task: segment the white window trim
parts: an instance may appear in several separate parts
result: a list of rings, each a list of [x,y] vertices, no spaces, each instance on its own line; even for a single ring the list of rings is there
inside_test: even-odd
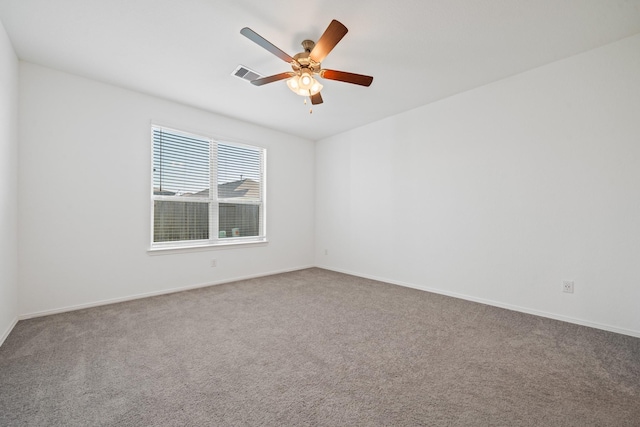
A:
[[[193,132],[182,130],[152,122],[150,126],[150,191],[150,244],[147,250],[148,253],[174,253],[188,251],[193,251],[216,248],[228,248],[252,246],[262,246],[268,243],[266,226],[267,216],[267,204],[266,200],[267,188],[266,170],[267,160],[266,148],[256,144],[251,144],[237,141],[231,138],[222,138],[208,135],[202,132]],[[203,202],[210,203],[210,209],[214,210],[213,215],[209,213],[209,221],[210,239],[204,240],[154,242],[154,200],[172,200],[184,202],[183,198],[176,196],[153,195],[154,182],[153,169],[154,161],[153,128],[159,128],[165,130],[195,137],[208,139],[210,143],[210,161],[212,166],[210,176],[210,188],[217,188],[216,178],[218,165],[214,148],[219,143],[225,143],[242,147],[257,148],[261,149],[261,171],[260,200],[218,199],[218,191],[210,191],[210,198],[191,198],[188,202]],[[232,237],[219,238],[218,209],[220,203],[251,204],[261,205],[258,236]]]

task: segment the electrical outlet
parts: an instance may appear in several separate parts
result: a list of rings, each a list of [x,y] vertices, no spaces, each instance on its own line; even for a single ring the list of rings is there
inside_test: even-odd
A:
[[[566,280],[562,282],[562,288],[563,292],[568,293],[574,293],[574,281],[570,281]]]
[[[210,263],[210,266],[213,267],[217,267],[217,261],[216,259],[212,259]]]
[[[324,255],[328,255],[328,250],[326,249],[324,249]]]

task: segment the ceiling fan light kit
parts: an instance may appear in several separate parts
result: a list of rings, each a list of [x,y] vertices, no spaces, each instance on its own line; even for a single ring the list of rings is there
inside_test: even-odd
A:
[[[320,38],[316,44],[310,40],[303,40],[302,45],[305,50],[291,57],[248,27],[243,28],[240,33],[284,61],[290,64],[292,71],[256,79],[250,82],[258,86],[286,79],[288,88],[298,95],[310,98],[312,104],[317,105],[323,102],[320,92],[324,87],[314,76],[364,86],[370,86],[374,77],[341,71],[321,69],[321,63],[348,31],[344,25],[335,19],[330,24]]]
[[[290,90],[299,95],[307,97],[310,97],[319,93],[322,89],[323,85],[314,78],[307,72],[305,72],[300,75],[295,75],[287,80],[287,84]]]

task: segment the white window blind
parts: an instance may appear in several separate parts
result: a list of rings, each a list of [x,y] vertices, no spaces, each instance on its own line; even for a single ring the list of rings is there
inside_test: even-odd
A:
[[[174,247],[260,241],[265,241],[264,185],[265,169],[265,149],[257,147],[218,141],[212,138],[161,127],[152,126],[153,159],[153,184],[152,247]]]

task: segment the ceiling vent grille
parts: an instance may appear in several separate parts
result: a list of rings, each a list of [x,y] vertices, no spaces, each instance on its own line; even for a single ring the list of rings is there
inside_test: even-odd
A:
[[[249,81],[249,82],[262,77],[260,74],[242,65],[240,65],[233,71],[232,75],[236,76],[244,80]]]

